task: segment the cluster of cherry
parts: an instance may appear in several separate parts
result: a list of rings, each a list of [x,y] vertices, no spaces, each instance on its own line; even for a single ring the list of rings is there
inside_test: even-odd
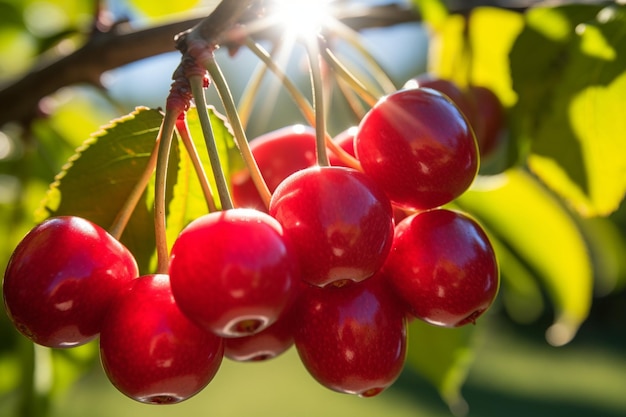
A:
[[[106,374],[119,390],[140,402],[171,403],[187,399],[205,387],[214,377],[224,357],[240,361],[264,360],[279,355],[294,345],[305,367],[316,380],[332,390],[368,397],[380,393],[396,380],[405,362],[407,322],[416,318],[438,326],[454,327],[472,323],[491,305],[500,285],[495,254],[483,229],[464,213],[442,207],[466,191],[479,171],[479,148],[468,119],[448,97],[428,87],[405,88],[381,99],[364,117],[358,127],[336,138],[360,169],[331,152],[329,166],[317,166],[314,130],[304,127],[288,127],[251,141],[252,152],[272,194],[269,207],[264,206],[246,171],[232,174],[232,195],[236,208],[203,215],[183,229],[172,247],[168,273],[139,276],[135,260],[129,251],[98,225],[77,217],[53,217],[34,228],[17,247],[5,272],[3,301],[16,327],[34,342],[48,347],[70,347],[86,343],[99,335],[101,359]]]

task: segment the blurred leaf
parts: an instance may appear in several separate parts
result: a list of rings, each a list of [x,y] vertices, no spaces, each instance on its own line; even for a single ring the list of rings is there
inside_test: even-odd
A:
[[[187,11],[197,6],[201,2],[198,0],[188,0],[166,1],[140,0],[130,0],[129,2],[142,13],[148,17],[159,17]]]
[[[517,96],[513,90],[510,72],[509,53],[524,24],[523,15],[500,8],[486,7],[478,7],[471,12],[469,23],[469,39],[471,50],[471,71],[470,80],[472,84],[488,87],[496,93],[505,106],[509,106],[515,103]]]
[[[501,284],[499,295],[505,309],[511,318],[517,322],[527,324],[532,322],[539,318],[544,309],[543,295],[541,289],[537,280],[533,274],[527,267],[521,259],[502,242],[491,233],[487,231],[499,263],[501,280]]]
[[[437,31],[441,29],[449,15],[446,5],[440,0],[411,0],[414,6],[420,13],[422,17],[422,21],[429,25],[433,30]]]
[[[168,218],[168,241],[171,246],[182,229],[194,219],[208,213],[208,208],[198,178],[187,153],[182,153],[177,183],[173,192],[173,198],[170,204],[170,214]],[[230,178],[230,172],[241,168],[243,162],[226,119],[210,105],[207,109],[210,118],[213,134],[218,150],[222,167],[226,178]],[[193,107],[187,114],[187,122],[190,135],[201,161],[210,184],[216,205],[219,209],[220,204],[208,154],[197,111]]]
[[[626,191],[626,143],[622,140],[626,133],[626,122],[622,116],[626,100],[626,7],[610,6],[602,9],[596,5],[572,5],[555,8],[540,8],[531,10],[527,17],[527,26],[519,38],[511,54],[512,70],[515,90],[519,93],[519,103],[514,112],[516,135],[530,141],[529,167],[547,184],[561,195],[583,216],[606,215],[617,209]]]
[[[521,169],[517,168],[508,170],[496,176],[478,178],[470,190],[456,200],[460,207],[474,215],[498,238],[502,240],[521,260],[535,271],[549,294],[556,313],[554,323],[548,330],[546,337],[551,344],[560,345],[567,343],[573,338],[580,325],[587,317],[591,306],[593,285],[592,264],[585,241],[577,224],[560,202],[529,174]]]
[[[626,287],[626,238],[624,230],[620,230],[616,224],[610,219],[601,217],[580,219],[581,224],[581,228],[589,245],[595,268],[595,291],[597,296],[604,296],[622,290]]]
[[[53,372],[53,376],[52,395],[58,395],[63,393],[74,383],[88,370],[98,363],[99,355],[99,346],[97,342],[91,342],[84,345],[70,349],[51,349]]]
[[[52,185],[37,214],[37,221],[41,221],[49,216],[74,215],[88,219],[105,228],[109,228],[144,169],[154,146],[162,118],[160,111],[144,108],[139,108],[130,114],[113,122],[84,143],[70,159]],[[121,240],[134,254],[142,271],[148,267],[154,248],[154,226],[153,217],[147,203],[146,191],[133,214]],[[177,168],[177,163],[170,164]]]
[[[464,16],[456,14],[448,17],[440,26],[436,32],[431,33],[429,45],[429,55],[427,68],[430,73],[441,78],[451,80],[463,87],[468,84],[468,73],[470,64],[466,40],[465,38],[466,20]]]
[[[415,318],[409,325],[408,334],[408,344],[407,365],[430,382],[438,391],[455,415],[465,414],[467,410],[467,405],[461,394],[461,387],[466,378],[471,362],[473,358],[471,344],[476,327],[471,325],[458,328],[445,328],[433,326]]]
[[[28,69],[34,61],[37,50],[36,42],[32,35],[25,31],[23,27],[17,25],[7,24],[0,26],[0,80],[2,81],[16,76],[20,73]]]

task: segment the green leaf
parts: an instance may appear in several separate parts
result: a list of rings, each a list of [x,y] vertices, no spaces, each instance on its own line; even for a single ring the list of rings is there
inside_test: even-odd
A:
[[[38,222],[50,216],[73,215],[88,219],[106,229],[112,225],[117,214],[126,200],[145,168],[156,139],[162,119],[162,114],[158,111],[145,108],[139,108],[130,114],[114,121],[86,141],[69,160],[51,186],[36,215]],[[148,190],[143,195],[130,220],[121,240],[135,256],[142,272],[149,268],[150,259],[154,251],[154,223]],[[170,165],[177,168],[174,160]]]
[[[573,338],[580,325],[588,316],[592,301],[593,283],[592,263],[585,240],[576,221],[557,199],[530,174],[519,168],[512,168],[496,176],[478,178],[470,189],[457,200],[458,205],[476,217],[521,260],[533,270],[547,292],[555,309],[556,317],[546,336],[551,344],[560,345],[567,343]]]
[[[564,198],[583,216],[606,215],[616,210],[626,193],[626,144],[623,139],[626,134],[626,120],[622,117],[626,104],[626,8],[614,6],[606,7],[578,5],[555,8],[538,8],[528,13],[527,26],[514,47],[511,58],[515,89],[519,95],[519,101],[514,113],[516,135],[530,142],[529,167],[548,185]]]
[[[408,342],[407,365],[431,383],[438,391],[455,415],[463,415],[467,410],[467,405],[461,394],[461,388],[465,380],[473,358],[472,349],[472,342],[477,326],[465,326],[458,328],[444,328],[433,326],[415,318],[409,325],[408,334]]]

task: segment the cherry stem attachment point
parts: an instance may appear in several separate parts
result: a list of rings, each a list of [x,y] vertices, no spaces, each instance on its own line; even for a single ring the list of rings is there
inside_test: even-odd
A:
[[[195,102],[202,130],[206,145],[210,163],[217,188],[222,210],[233,209],[233,204],[230,195],[228,184],[220,160],[219,153],[212,130],[210,118],[207,111],[207,105],[204,93],[204,81],[202,76],[196,75],[191,75],[189,79],[193,97]]]

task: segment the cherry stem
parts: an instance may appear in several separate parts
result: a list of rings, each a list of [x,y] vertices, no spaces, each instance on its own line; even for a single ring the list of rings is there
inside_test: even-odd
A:
[[[203,63],[209,74],[217,91],[229,121],[233,130],[234,138],[243,159],[249,171],[254,184],[262,199],[266,207],[269,208],[271,193],[262,175],[250,148],[244,129],[238,114],[236,106],[229,87],[219,66],[212,55],[209,59],[205,59]]]
[[[315,115],[316,146],[317,158],[317,164],[320,166],[330,166],[326,148],[326,115],[324,109],[323,79],[321,67],[322,61],[320,57],[319,46],[315,41],[306,40],[305,43],[309,62],[313,100],[313,104]]]
[[[238,105],[238,112],[243,127],[246,127],[250,118],[255,100],[258,95],[263,79],[266,74],[268,69],[266,65],[260,63],[254,73],[250,78],[248,83],[244,89]],[[272,55],[278,53],[284,43],[280,39],[273,47]]]
[[[363,118],[367,111],[358,96],[345,80],[337,76],[336,78],[337,85],[340,91],[348,106],[356,118],[357,121],[359,121]]]
[[[168,272],[169,264],[169,252],[166,233],[166,201],[167,173],[170,154],[176,122],[179,114],[177,111],[166,110],[165,115],[160,128],[157,140],[159,144],[156,164],[155,187],[154,217],[157,260],[157,269],[156,273],[165,274]]]
[[[344,23],[337,20],[332,21],[331,30],[337,33],[340,38],[345,40],[353,46],[364,58],[368,64],[368,69],[384,92],[385,94],[389,94],[397,90],[396,86],[386,71],[382,67],[376,58],[371,54],[370,49],[366,47],[365,43],[361,35],[356,31]]]
[[[348,84],[369,106],[373,106],[377,103],[378,99],[377,95],[371,93],[369,89],[363,85],[361,81],[341,63],[331,51],[327,48],[322,48],[322,53],[326,61],[331,67],[335,73],[348,83]]]
[[[176,127],[198,178],[207,206],[209,212],[214,212],[218,210],[215,203],[212,190],[202,163],[189,131],[186,118],[179,117],[176,123]]]
[[[207,105],[204,93],[204,84],[203,77],[198,75],[193,75],[189,77],[190,85],[198,114],[209,157],[210,164],[217,188],[222,210],[233,209],[233,204],[230,195],[228,184],[221,164],[219,153],[212,130],[210,118],[207,111]]]
[[[156,140],[152,151],[143,172],[128,196],[118,213],[112,225],[108,231],[115,239],[120,240],[121,236],[127,225],[138,203],[146,189],[151,179],[156,167],[158,151],[160,142],[160,134]]]
[[[306,98],[296,86],[276,64],[272,59],[268,52],[251,38],[246,39],[246,45],[279,79],[300,110],[303,116],[310,125],[315,125],[315,117],[313,108]],[[333,141],[327,133],[325,138],[326,146],[336,154],[344,164],[358,170],[361,170],[360,162]]]

